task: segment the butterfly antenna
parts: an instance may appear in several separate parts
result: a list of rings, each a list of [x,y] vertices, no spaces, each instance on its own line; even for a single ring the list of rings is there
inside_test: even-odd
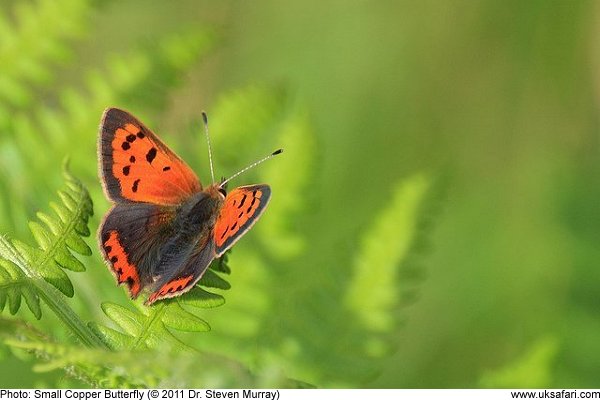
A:
[[[223,187],[226,183],[240,175],[245,172],[251,169],[265,161],[283,152],[283,149],[278,149],[269,155],[255,162],[239,171],[227,179],[222,182],[219,186],[219,187]]]
[[[204,124],[204,128],[208,147],[209,160],[212,181],[213,185],[215,183],[214,170],[212,158],[212,152],[210,139],[207,114],[203,111],[202,112],[202,116]]]

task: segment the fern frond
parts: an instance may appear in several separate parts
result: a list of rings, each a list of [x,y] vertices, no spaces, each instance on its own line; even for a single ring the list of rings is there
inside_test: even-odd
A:
[[[65,167],[64,177],[66,182],[66,187],[58,192],[61,202],[51,202],[55,215],[38,212],[39,221],[30,221],[30,229],[39,247],[33,247],[16,240],[10,241],[5,238],[0,239],[0,254],[4,259],[5,273],[14,278],[6,283],[22,282],[22,278],[30,278],[41,277],[52,284],[64,294],[70,298],[73,294],[73,287],[68,277],[61,269],[65,268],[75,271],[85,271],[84,265],[73,255],[72,251],[84,255],[91,255],[91,250],[81,237],[91,235],[87,225],[89,217],[93,214],[93,208],[91,200],[87,191],[80,182],[69,173]],[[5,267],[10,263],[12,268]]]
[[[293,342],[292,324],[271,322],[273,309],[279,309],[273,300],[279,290],[271,279],[268,260],[289,261],[300,255],[305,246],[305,240],[298,228],[300,213],[307,203],[306,197],[315,165],[315,153],[316,143],[308,113],[294,102],[284,90],[267,85],[253,85],[223,95],[217,102],[210,114],[214,148],[219,148],[218,171],[234,171],[244,164],[239,148],[243,148],[245,153],[259,156],[266,151],[280,147],[284,148],[284,154],[251,172],[260,178],[245,177],[242,182],[265,182],[272,186],[273,197],[268,209],[251,234],[235,247],[231,257],[233,267],[244,271],[231,277],[237,289],[228,295],[228,308],[211,316],[211,324],[226,336],[209,335],[196,345],[202,348],[220,351],[232,357],[241,358],[245,362],[256,364],[256,360],[265,349],[261,345],[253,352],[247,352],[247,341],[257,337],[263,337],[265,343],[278,343],[278,332],[290,326],[283,341]],[[297,311],[281,306],[281,312],[290,315]],[[278,348],[266,350],[269,354],[282,350]],[[253,241],[260,246],[248,246]]]
[[[265,85],[254,85],[225,94],[218,99],[214,108],[210,114],[211,118],[211,130],[217,133],[210,138],[214,143],[214,148],[219,148],[219,157],[216,161],[227,170],[234,168],[239,168],[239,149],[243,148],[250,153],[260,150],[260,155],[265,152],[265,139],[273,137],[273,131],[283,119],[288,108],[288,97],[284,91]],[[260,144],[260,149],[255,148]],[[273,142],[272,138],[268,142]]]
[[[38,213],[39,221],[30,223],[31,231],[39,247],[31,246],[19,241],[0,236],[0,309],[8,303],[10,313],[14,314],[19,310],[22,298],[37,319],[41,318],[40,299],[44,301],[55,314],[87,345],[103,345],[64,302],[61,294],[71,297],[73,293],[73,285],[63,269],[78,271],[84,271],[83,264],[72,254],[91,255],[91,250],[83,240],[81,236],[89,236],[90,232],[87,226],[88,220],[93,212],[91,199],[86,189],[68,170],[66,165],[64,169],[65,188],[59,191],[60,202],[50,203],[55,214]]]
[[[400,268],[412,249],[418,234],[418,226],[426,199],[426,195],[431,185],[429,178],[419,174],[407,179],[395,188],[390,204],[376,217],[371,227],[367,229],[360,243],[354,266],[351,280],[345,294],[345,306],[358,318],[366,332],[381,333],[390,331],[394,325],[396,317],[393,309],[399,305],[400,295],[398,288]],[[363,344],[365,353],[374,356],[385,354],[387,345],[376,337],[370,336]]]
[[[278,146],[285,149],[285,155],[261,168],[258,172],[261,176],[261,181],[269,183],[277,200],[271,203],[262,223],[258,225],[257,229],[264,244],[266,251],[280,260],[288,260],[299,255],[305,248],[305,239],[297,228],[300,211],[310,202],[310,186],[315,165],[315,154],[316,144],[307,112],[294,107],[279,127],[278,132],[274,140]]]
[[[14,349],[19,349],[35,354],[39,361],[33,368],[38,372],[46,372],[62,368],[70,376],[96,388],[140,388],[155,387],[178,388],[201,387],[287,387],[291,388],[311,387],[306,383],[289,379],[284,376],[271,370],[264,374],[252,374],[245,366],[231,359],[208,353],[179,353],[175,354],[164,349],[137,351],[122,350],[113,352],[96,349],[84,349],[74,346],[28,336],[16,338],[7,336],[3,341]]]
[[[148,369],[151,361],[148,354],[140,353],[118,353],[97,349],[87,349],[63,343],[58,343],[48,339],[42,340],[33,340],[29,338],[11,338],[4,338],[4,343],[13,349],[17,349],[34,354],[39,361],[34,365],[33,370],[40,373],[61,369],[65,371],[66,375],[83,382],[92,387],[99,388],[113,388],[117,387],[130,388],[137,388],[156,387],[162,378],[169,374],[165,363],[158,364]],[[158,354],[151,354],[153,358],[158,359]],[[139,362],[142,358],[147,362]]]
[[[268,182],[278,199],[269,205],[269,210],[262,219],[266,222],[258,224],[256,230],[265,243],[265,250],[281,260],[288,260],[300,254],[304,246],[304,241],[297,229],[296,218],[306,202],[307,189],[312,177],[311,172],[314,168],[315,154],[315,140],[307,112],[297,105],[283,89],[267,85],[252,85],[223,95],[217,100],[216,105],[211,113],[211,130],[218,133],[212,138],[215,148],[219,148],[218,170],[234,170],[240,166],[240,155],[239,148],[243,148],[246,153],[259,155],[272,148],[285,148],[285,154],[277,159],[260,167],[255,173],[261,177],[259,181]]]
[[[4,317],[0,316],[0,337],[2,340],[10,338],[18,338],[19,340],[36,341],[47,341],[48,337],[30,324],[26,322],[13,318]]]
[[[90,167],[89,154],[95,154],[96,140],[82,140],[82,133],[87,133],[87,138],[95,137],[98,127],[98,121],[103,109],[110,105],[131,106],[132,102],[151,105],[157,107],[162,106],[168,97],[165,93],[177,82],[179,77],[207,52],[213,40],[211,34],[203,29],[195,29],[188,32],[166,36],[151,48],[133,50],[124,54],[114,55],[108,60],[105,67],[89,72],[84,76],[86,85],[84,89],[69,87],[56,89],[61,107],[38,104],[32,109],[10,110],[10,128],[3,128],[0,123],[0,174],[7,179],[2,183],[12,189],[2,192],[7,197],[0,202],[0,212],[4,211],[3,224],[22,235],[21,226],[25,226],[27,219],[20,209],[15,212],[6,208],[13,204],[29,204],[34,196],[37,201],[44,200],[54,176],[47,176],[54,164],[60,161],[55,155],[72,154],[71,163],[75,169],[83,172],[81,178],[85,181],[97,180],[97,170]],[[174,51],[181,59],[171,60]],[[2,202],[7,205],[2,211]],[[77,151],[72,151],[76,143]],[[24,181],[21,176],[29,176]],[[0,114],[3,109],[0,101]],[[37,157],[44,153],[46,157]]]
[[[196,30],[181,34],[176,34],[165,38],[150,49],[137,50],[127,54],[112,56],[107,63],[106,72],[92,71],[87,78],[88,94],[71,89],[65,90],[61,99],[66,114],[62,115],[54,110],[46,109],[40,116],[39,120],[43,128],[49,132],[63,144],[69,144],[69,133],[97,125],[99,112],[108,105],[115,104],[146,103],[157,108],[165,104],[165,91],[177,82],[177,77],[208,51],[212,40],[210,34],[204,30]],[[170,59],[174,48],[181,58],[176,61]],[[161,76],[160,87],[156,87],[154,76]]]
[[[550,386],[552,381],[551,371],[559,350],[559,345],[558,341],[555,337],[547,336],[536,340],[532,345],[530,349],[511,363],[494,371],[489,371],[484,374],[480,381],[480,386],[486,388],[538,388]]]
[[[112,349],[128,349],[133,350],[163,346],[165,342],[177,349],[190,349],[172,331],[197,332],[205,332],[210,330],[209,324],[191,311],[189,307],[198,308],[211,308],[221,306],[225,301],[221,295],[208,292],[197,286],[181,297],[163,300],[152,307],[141,306],[134,310],[109,302],[103,303],[102,310],[121,330],[117,330],[98,324],[93,324],[92,327]],[[222,288],[229,284],[220,277],[216,281],[200,280],[201,285]],[[208,273],[218,277],[215,273],[209,270]]]
[[[13,10],[14,16],[14,22],[9,22],[4,10],[0,10],[0,74],[0,126],[4,121],[1,116],[8,116],[9,109],[7,105],[14,107],[22,108],[32,103],[35,98],[35,87],[50,82],[53,75],[49,67],[51,63],[65,59],[70,50],[66,45],[67,40],[80,36],[85,26],[85,17],[90,8],[89,0],[38,0],[34,2],[17,2]]]

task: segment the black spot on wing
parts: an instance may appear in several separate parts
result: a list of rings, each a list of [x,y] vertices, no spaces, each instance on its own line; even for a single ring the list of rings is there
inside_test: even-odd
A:
[[[240,208],[244,205],[245,199],[246,201],[247,196],[248,195],[244,194],[240,203],[238,206],[238,208]]]
[[[124,175],[127,176],[129,175],[130,170],[130,166],[124,166],[122,170]]]
[[[132,186],[132,190],[133,192],[137,192],[138,188],[138,185],[140,181],[140,179],[136,179],[138,180],[135,180]]]
[[[132,134],[130,134],[126,136],[126,140],[131,143],[135,141],[136,140],[136,136]]]
[[[141,139],[143,139],[145,136],[143,132],[141,131],[137,133],[137,137]]]
[[[122,148],[123,150],[127,150],[131,147],[129,142],[126,141],[122,143]]]
[[[222,234],[220,239],[223,239],[227,233],[229,229],[229,226],[227,226],[225,230],[223,232],[223,234]]]
[[[171,168],[170,166],[167,166],[163,167],[163,172],[169,171]]]
[[[251,213],[250,212],[254,204],[257,199],[257,197],[254,197],[252,200],[252,201],[246,211],[247,213]]]
[[[146,161],[147,159],[148,163],[152,163],[152,162],[155,158],[157,153],[157,149],[154,147],[152,147],[148,152],[146,155]]]
[[[132,155],[129,160],[130,160],[131,163],[135,163],[136,160],[134,156]]]

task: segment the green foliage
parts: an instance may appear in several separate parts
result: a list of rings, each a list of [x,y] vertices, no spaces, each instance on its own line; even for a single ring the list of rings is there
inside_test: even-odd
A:
[[[405,291],[415,283],[403,275],[416,254],[420,254],[429,229],[425,221],[435,211],[440,195],[431,179],[420,174],[406,180],[394,190],[390,200],[371,227],[361,234],[358,242],[363,244],[351,258],[356,265],[347,284],[337,281],[334,288],[318,273],[311,279],[315,266],[320,265],[319,255],[311,251],[319,237],[306,238],[302,224],[307,212],[314,212],[316,200],[313,195],[315,171],[318,167],[316,156],[316,142],[308,114],[296,101],[283,91],[265,86],[253,85],[225,95],[213,110],[211,130],[216,138],[214,148],[229,147],[230,142],[239,142],[245,148],[269,145],[285,148],[283,155],[257,170],[257,182],[269,182],[273,191],[273,198],[268,210],[247,240],[256,240],[258,245],[248,249],[235,248],[229,263],[244,272],[230,276],[235,289],[229,293],[227,306],[211,320],[215,330],[225,333],[222,337],[208,336],[201,347],[239,358],[256,369],[282,368],[288,375],[320,385],[330,385],[333,380],[347,386],[367,382],[374,376],[389,350],[395,346],[392,335],[401,325],[398,310],[405,302]],[[310,300],[327,296],[339,296],[328,308],[315,309]],[[302,281],[301,289],[291,294],[286,288],[293,286]],[[256,348],[248,349],[247,341],[257,341]],[[251,134],[233,128],[243,125]],[[320,266],[325,272],[333,266]]]
[[[201,309],[217,307],[224,303],[223,297],[197,287],[179,298],[162,301],[154,307],[141,306],[135,311],[108,301],[102,305],[102,310],[122,331],[118,331],[97,323],[84,324],[72,309],[64,302],[59,291],[70,297],[74,294],[73,285],[61,268],[84,272],[84,264],[70,252],[91,255],[91,250],[80,237],[91,234],[87,224],[92,212],[92,202],[85,187],[65,169],[66,188],[58,192],[62,203],[50,203],[56,215],[38,213],[39,222],[33,222],[29,225],[40,248],[33,247],[21,242],[0,237],[0,310],[8,304],[11,314],[16,314],[20,307],[22,297],[37,320],[41,318],[40,298],[42,299],[70,332],[91,350],[71,344],[61,344],[50,338],[31,334],[31,330],[25,325],[10,321],[0,335],[6,337],[4,343],[14,348],[28,350],[45,359],[46,363],[35,368],[40,372],[63,367],[72,376],[96,386],[153,386],[166,374],[160,368],[156,371],[139,368],[127,369],[127,376],[120,373],[124,364],[132,363],[137,357],[137,351],[157,348],[194,351],[174,335],[171,330],[190,332],[204,332],[210,330],[209,324],[188,309],[192,308]],[[225,272],[229,269],[221,260],[213,262],[212,271],[200,282],[205,287],[227,288],[228,284],[214,271]],[[126,352],[127,356],[116,357],[107,355],[107,348]],[[110,356],[111,362],[105,362]]]
[[[488,372],[481,377],[480,385],[485,388],[542,388],[550,386],[552,381],[552,368],[558,352],[558,343],[556,338],[546,337],[536,341],[526,353],[507,365],[496,370]]]
[[[276,387],[289,388],[310,387],[306,383],[289,379],[277,374],[253,374],[247,368],[231,359],[209,353],[187,352],[174,353],[169,351],[149,349],[131,352],[127,351],[109,352],[96,349],[84,349],[48,341],[41,341],[35,340],[9,338],[4,341],[14,349],[33,352],[37,355],[38,361],[33,368],[35,372],[41,373],[60,369],[64,371],[66,376],[96,388],[136,388],[159,387],[171,388],[200,387]],[[21,332],[30,327],[15,327],[12,332]]]
[[[0,10],[0,29],[11,33],[0,37],[0,57],[8,61],[0,66],[0,225],[14,237],[25,236],[24,227],[29,226],[38,247],[0,237],[0,306],[15,316],[1,319],[0,336],[12,353],[35,355],[34,372],[58,371],[93,387],[211,387],[291,387],[367,385],[380,370],[402,325],[400,312],[408,282],[402,271],[420,251],[424,219],[430,212],[428,200],[437,185],[430,176],[417,174],[393,186],[390,197],[372,212],[373,221],[354,235],[348,252],[335,248],[336,256],[327,258],[318,253],[321,237],[309,234],[320,222],[323,158],[312,117],[302,98],[279,86],[255,84],[235,89],[218,97],[209,113],[217,173],[227,176],[270,151],[283,146],[284,154],[235,180],[231,186],[264,181],[272,186],[273,198],[261,221],[226,257],[214,262],[193,291],[150,307],[124,299],[98,255],[80,238],[90,235],[99,221],[92,219],[92,198],[102,211],[107,208],[97,180],[96,131],[102,109],[111,105],[130,109],[169,142],[182,149],[182,158],[207,170],[207,163],[190,147],[155,128],[166,115],[174,90],[214,44],[212,31],[194,26],[154,37],[149,45],[126,46],[125,50],[96,55],[100,62],[81,70],[73,61],[79,55],[71,41],[83,37],[94,5],[85,0],[37,0],[24,7],[12,23]],[[54,213],[37,213],[38,221],[28,222],[33,211],[50,199],[48,193],[60,183],[54,167],[69,153],[72,167],[86,186],[65,171],[66,187],[51,205]],[[64,335],[59,334],[48,316],[31,328],[29,313],[19,312],[23,299],[37,321],[42,317],[42,303],[62,323]],[[186,137],[199,137],[200,120]],[[51,87],[55,75],[73,75]],[[38,30],[43,23],[49,26],[43,41]],[[222,291],[230,288],[226,307]],[[93,256],[84,260],[73,253]],[[67,276],[66,271],[87,273]]]
[[[5,230],[14,230],[16,237],[24,236],[28,219],[27,210],[48,199],[48,192],[59,183],[57,174],[48,174],[66,154],[70,154],[72,167],[81,173],[84,181],[96,178],[96,168],[88,168],[96,146],[95,140],[82,140],[84,132],[96,132],[100,113],[109,105],[142,106],[160,111],[167,100],[166,93],[181,81],[182,74],[208,50],[214,40],[211,33],[204,28],[194,27],[165,35],[143,46],[132,46],[120,53],[108,51],[102,62],[94,64],[92,68],[81,68],[73,45],[75,39],[83,40],[90,26],[95,4],[86,0],[25,0],[12,3],[0,11],[0,105],[0,184],[2,188],[0,199],[0,223]],[[58,81],[50,88],[56,76],[70,75],[72,79]],[[21,203],[26,207],[13,207]]]
[[[261,235],[265,249],[274,258],[281,261],[292,259],[306,250],[306,239],[293,228],[311,200],[310,183],[314,177],[316,144],[308,113],[300,107],[293,105],[292,110],[280,124],[277,139],[277,145],[285,149],[285,155],[261,169],[259,173],[262,180],[280,189],[277,194],[277,201],[269,205],[269,223],[260,225]]]
[[[166,342],[175,347],[185,349],[186,345],[175,336],[172,331],[199,332],[209,331],[210,327],[208,323],[189,310],[189,307],[200,308],[211,308],[223,305],[225,301],[221,295],[208,292],[196,286],[189,292],[178,298],[165,300],[150,308],[142,306],[138,309],[134,310],[109,302],[102,304],[102,310],[122,331],[118,331],[97,323],[93,325],[95,330],[112,349],[127,349],[134,350],[146,348],[159,348],[164,347]],[[206,286],[206,281],[199,283]]]
[[[25,299],[27,306],[37,319],[41,318],[40,298],[42,299],[61,320],[85,345],[98,345],[99,341],[64,302],[58,291],[71,298],[74,292],[72,283],[62,269],[64,268],[76,271],[84,271],[84,265],[70,252],[73,251],[83,255],[91,255],[91,250],[81,238],[90,234],[87,223],[92,212],[92,203],[88,193],[81,183],[65,169],[66,188],[58,192],[62,203],[50,203],[56,215],[38,213],[38,217],[46,226],[34,221],[29,224],[39,248],[31,246],[16,240],[11,241],[4,237],[0,237],[0,277],[1,281],[0,296],[0,310],[8,303],[11,314],[15,314],[21,306],[21,298]]]
[[[84,22],[91,6],[87,0],[40,0],[33,3],[27,2],[17,2],[13,10],[15,22],[10,22],[6,7],[0,11],[0,58],[2,62],[0,66],[0,126],[7,124],[12,110],[31,106],[36,98],[36,87],[49,85],[53,79],[53,73],[50,66],[63,61],[71,51],[67,44],[69,40],[80,37],[84,30]]]
[[[358,253],[354,258],[355,262],[352,278],[347,291],[345,303],[360,320],[365,329],[376,332],[389,331],[394,323],[393,318],[390,312],[399,301],[396,282],[399,278],[399,267],[410,251],[414,242],[417,231],[417,225],[419,221],[419,208],[423,203],[425,196],[430,185],[429,179],[421,175],[415,175],[396,187],[393,192],[389,206],[378,215],[370,228],[364,233]]]

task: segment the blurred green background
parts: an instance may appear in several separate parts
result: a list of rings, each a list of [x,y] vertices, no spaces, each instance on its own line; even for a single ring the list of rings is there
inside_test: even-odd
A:
[[[226,305],[204,313],[212,332],[185,336],[194,346],[238,360],[260,375],[281,375],[321,387],[598,387],[600,383],[600,275],[599,138],[598,115],[600,56],[598,45],[600,3],[592,1],[301,1],[182,1],[0,0],[0,232],[30,242],[27,223],[53,199],[62,182],[60,168],[63,157],[71,157],[71,170],[89,188],[95,203],[94,231],[108,207],[97,177],[96,130],[104,107],[124,107],[141,118],[186,160],[206,183],[210,176],[199,116],[204,108],[209,114],[218,175],[228,175],[275,148],[285,146],[285,154],[234,182],[238,185],[263,181],[273,186],[273,201],[257,228],[235,246],[230,259],[232,289],[224,293]],[[102,318],[99,302],[109,299],[128,305],[125,292],[114,284],[90,237],[95,257],[85,260],[88,272],[69,275],[77,288],[70,305],[88,320]],[[62,371],[33,373],[34,358],[2,349],[0,386],[87,385],[64,377]],[[70,340],[48,311],[32,324],[49,334]],[[13,318],[33,320],[24,308]]]

